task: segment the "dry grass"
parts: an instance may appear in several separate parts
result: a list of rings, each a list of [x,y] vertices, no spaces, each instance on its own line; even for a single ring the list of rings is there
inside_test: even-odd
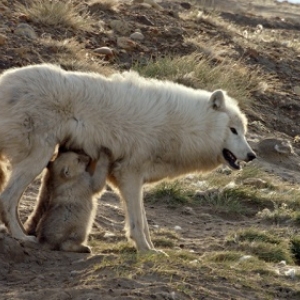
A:
[[[221,88],[225,90],[233,97],[239,100],[241,105],[249,105],[250,103],[251,93],[260,90],[260,84],[262,80],[262,76],[260,70],[257,68],[251,69],[239,62],[234,62],[230,60],[226,60],[220,63],[216,63],[212,59],[206,58],[198,54],[193,54],[188,56],[171,58],[169,57],[159,59],[154,62],[149,61],[148,65],[136,65],[134,68],[140,72],[144,76],[171,80],[196,88],[205,89],[211,91]]]
[[[42,38],[41,41],[46,48],[51,52],[50,62],[62,66],[66,70],[88,72],[94,72],[102,74],[106,76],[110,75],[116,71],[110,66],[105,62],[94,59],[93,53],[89,53],[84,47],[85,46],[81,44],[73,38],[58,41],[51,38]]]
[[[22,13],[26,14],[31,21],[35,23],[53,27],[59,29],[63,28],[67,29],[82,30],[89,30],[91,27],[91,20],[89,15],[84,6],[80,4],[75,4],[71,1],[45,0],[33,0],[23,5],[18,3],[18,8]]]

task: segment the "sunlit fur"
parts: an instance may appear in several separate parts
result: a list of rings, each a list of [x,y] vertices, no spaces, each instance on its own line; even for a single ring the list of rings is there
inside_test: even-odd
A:
[[[12,174],[7,186],[1,197],[5,216],[4,220],[14,237],[26,239],[16,212],[19,200],[26,187],[45,167],[53,154],[56,144],[62,144],[71,149],[80,149],[93,159],[97,159],[100,150],[104,148],[110,152],[112,164],[109,179],[116,187],[124,200],[125,206],[127,234],[135,243],[138,250],[154,249],[151,241],[142,198],[142,185],[147,182],[153,182],[167,177],[171,178],[195,171],[210,171],[225,162],[222,153],[224,147],[232,151],[238,159],[245,160],[251,150],[245,139],[246,127],[246,118],[240,111],[235,100],[231,99],[225,92],[217,91],[213,93],[202,90],[195,90],[176,83],[143,78],[134,72],[126,72],[106,77],[92,73],[67,72],[56,66],[46,64],[7,70],[0,78],[0,152],[7,156],[12,164]],[[233,137],[229,128],[233,126],[237,127],[239,135]]]
[[[59,155],[54,162],[49,163],[46,172],[44,176],[38,200],[37,206],[24,225],[27,233],[37,236],[39,242],[47,249],[89,253],[90,249],[87,245],[87,239],[92,227],[96,212],[97,206],[97,201],[96,194],[98,194],[104,189],[109,163],[109,158],[103,153],[97,163],[95,173],[91,176],[86,170],[90,159],[86,156],[71,152],[67,152]]]

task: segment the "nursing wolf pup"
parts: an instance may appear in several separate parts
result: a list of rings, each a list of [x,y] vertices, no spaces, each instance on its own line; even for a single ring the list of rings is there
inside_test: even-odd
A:
[[[11,176],[0,198],[5,223],[15,238],[32,240],[22,229],[17,212],[19,201],[25,189],[47,165],[57,144],[63,144],[69,149],[80,149],[93,160],[97,159],[100,149],[104,147],[110,150],[112,166],[107,178],[119,191],[124,201],[127,234],[134,242],[139,252],[153,249],[143,202],[143,184],[198,171],[203,172],[211,171],[225,162],[233,169],[240,169],[240,161],[251,161],[256,157],[245,138],[247,123],[246,117],[240,110],[236,101],[221,90],[211,92],[193,89],[173,82],[142,78],[135,72],[125,72],[107,77],[94,73],[88,73],[65,71],[55,65],[43,64],[12,69],[4,72],[0,77],[0,153],[8,157],[12,166]]]
[[[95,215],[97,206],[97,201],[95,194],[100,193],[104,186],[109,165],[109,160],[107,155],[102,153],[98,161],[93,176],[86,171],[90,160],[88,156],[78,154],[74,152],[66,152],[59,155],[54,161],[49,163],[46,173],[44,176],[37,206],[25,224],[25,228],[29,234],[36,235],[39,241],[45,249],[75,252],[90,253],[90,249],[86,244],[88,236],[91,230]]]

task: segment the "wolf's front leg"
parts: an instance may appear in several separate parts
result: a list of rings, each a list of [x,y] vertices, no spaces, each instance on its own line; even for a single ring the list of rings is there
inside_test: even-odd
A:
[[[3,192],[0,197],[0,201],[2,212],[3,223],[6,225],[12,236],[18,239],[24,240],[35,241],[34,237],[26,235],[18,214],[18,206],[21,198],[26,188],[42,171],[50,160],[55,148],[48,148],[36,147],[26,158],[18,163],[12,165],[12,171],[8,182]]]

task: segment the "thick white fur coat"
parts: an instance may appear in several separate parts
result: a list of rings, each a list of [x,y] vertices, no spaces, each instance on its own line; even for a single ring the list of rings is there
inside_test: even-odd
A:
[[[219,91],[213,93],[202,90],[195,90],[176,83],[143,78],[134,72],[126,72],[106,77],[93,73],[67,72],[56,66],[44,64],[8,70],[0,78],[0,152],[11,160],[13,172],[7,188],[1,196],[3,208],[7,216],[6,222],[14,236],[24,238],[18,226],[14,212],[24,190],[34,177],[39,174],[49,161],[56,145],[61,143],[68,148],[82,150],[93,159],[97,159],[102,148],[109,150],[111,162],[109,179],[118,189],[125,202],[126,222],[129,237],[133,238],[139,250],[148,250],[153,248],[150,237],[142,199],[142,183],[156,181],[168,177],[172,178],[187,173],[197,171],[210,171],[225,162],[223,148],[230,150],[238,160],[246,160],[251,150],[245,139],[246,127],[246,118],[241,112],[235,100],[230,98],[225,92]],[[238,134],[233,134],[233,127]]]

